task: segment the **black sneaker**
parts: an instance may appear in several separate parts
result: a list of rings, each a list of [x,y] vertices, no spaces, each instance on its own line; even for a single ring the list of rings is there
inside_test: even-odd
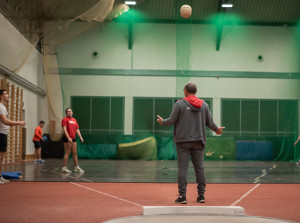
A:
[[[187,204],[187,201],[185,196],[183,196],[179,195],[179,196],[175,201],[175,203],[183,204]]]
[[[197,201],[199,203],[205,203],[205,198],[203,194],[199,195],[198,194]]]

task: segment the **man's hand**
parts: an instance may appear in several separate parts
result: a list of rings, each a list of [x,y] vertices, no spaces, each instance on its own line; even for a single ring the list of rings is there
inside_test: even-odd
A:
[[[83,144],[84,140],[84,139],[81,137],[80,139]]]
[[[23,126],[27,125],[26,124],[26,122],[24,121],[20,121],[20,125]]]
[[[163,122],[163,118],[158,115],[157,114],[157,119],[158,117],[157,122],[161,125],[163,125],[162,120]]]
[[[223,133],[223,129],[226,127],[219,127],[217,131],[214,132],[218,135],[221,135]]]

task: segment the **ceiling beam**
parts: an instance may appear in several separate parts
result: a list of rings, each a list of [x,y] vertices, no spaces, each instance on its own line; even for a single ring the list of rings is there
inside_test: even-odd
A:
[[[129,23],[128,24],[128,49],[131,50],[133,45],[133,23],[131,22]]]
[[[226,12],[226,9],[224,8],[222,8],[222,4],[224,0],[219,0],[218,2],[217,11],[218,15],[217,16],[216,33],[216,51],[218,51],[220,50],[221,40],[222,40],[223,28],[224,23],[223,22],[221,19],[221,14]]]

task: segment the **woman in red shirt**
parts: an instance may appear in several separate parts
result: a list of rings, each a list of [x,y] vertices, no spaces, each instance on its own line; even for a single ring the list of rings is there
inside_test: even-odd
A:
[[[71,108],[67,108],[65,112],[66,113],[66,117],[62,119],[62,125],[64,134],[63,139],[64,143],[65,153],[63,160],[63,166],[61,170],[61,172],[66,173],[70,173],[71,171],[67,169],[67,163],[71,150],[73,159],[75,165],[74,172],[83,173],[84,171],[79,167],[78,162],[77,149],[76,134],[78,135],[82,143],[84,142],[84,141],[79,130],[79,126],[75,118],[71,117],[73,116],[73,112]]]

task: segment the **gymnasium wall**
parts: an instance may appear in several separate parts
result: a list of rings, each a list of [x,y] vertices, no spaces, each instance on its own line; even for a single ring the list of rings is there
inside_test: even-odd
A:
[[[187,24],[176,25],[174,24],[151,24],[139,23],[133,25],[133,49],[128,51],[128,25],[121,23],[105,23],[97,28],[88,32],[82,34],[67,42],[57,47],[59,66],[63,68],[117,69],[166,70],[172,70],[176,69],[176,26],[191,26]],[[192,30],[190,34],[192,39],[191,50],[191,70],[212,71],[244,71],[267,72],[299,72],[299,45],[297,45],[297,37],[296,28],[280,26],[273,27],[261,26],[224,26],[222,39],[219,51],[216,51],[216,29],[214,25],[192,25]],[[258,63],[256,59],[258,55],[264,55],[264,63]],[[99,51],[99,58],[92,58],[92,51]]]
[[[34,154],[34,147],[32,141],[35,129],[39,123],[40,120],[44,120],[46,123],[43,129],[43,133],[49,133],[48,124],[48,113],[47,96],[43,97],[21,86],[24,90],[24,101],[25,119],[27,123],[26,125],[27,131],[27,135],[26,154]],[[32,54],[27,62],[18,74],[32,83],[38,86],[46,92],[45,82],[43,72],[43,67],[41,54],[36,50],[33,54]]]
[[[70,96],[125,96],[125,102],[124,134],[132,134],[133,97],[176,97],[176,89],[181,88],[171,70],[176,70],[176,24],[133,24],[133,50],[128,50],[128,31],[127,24],[117,23],[103,24],[94,30],[84,33],[57,47],[57,57],[60,70],[63,93],[64,107],[70,106]],[[198,84],[198,97],[213,98],[213,113],[216,123],[220,125],[220,118],[221,98],[270,99],[300,99],[299,88],[300,84],[299,73],[299,46],[297,42],[296,29],[291,27],[243,26],[224,26],[220,50],[216,52],[216,38],[215,25],[191,25],[191,49],[190,70],[195,71],[190,79]],[[256,56],[263,55],[264,61],[259,63]],[[94,51],[98,51],[99,57],[91,56]],[[141,76],[130,76],[130,73],[134,73]],[[274,78],[268,78],[270,74]],[[198,72],[200,77],[196,77]]]
[[[17,67],[22,59],[28,55],[28,59],[24,63],[23,67],[15,72],[19,75],[34,84],[45,90],[45,86],[43,74],[42,56],[35,48],[31,51],[32,46],[12,24],[4,18],[2,14],[0,14],[0,28],[2,31],[0,37],[0,64],[8,69],[13,70]],[[27,132],[26,143],[26,154],[29,155],[34,153],[34,149],[32,139],[35,128],[41,119],[48,121],[47,99],[38,95],[26,88],[14,82],[14,81],[7,77],[7,81],[23,89],[24,107]],[[48,133],[48,122],[44,128],[44,132]],[[6,78],[2,73],[0,78]]]

